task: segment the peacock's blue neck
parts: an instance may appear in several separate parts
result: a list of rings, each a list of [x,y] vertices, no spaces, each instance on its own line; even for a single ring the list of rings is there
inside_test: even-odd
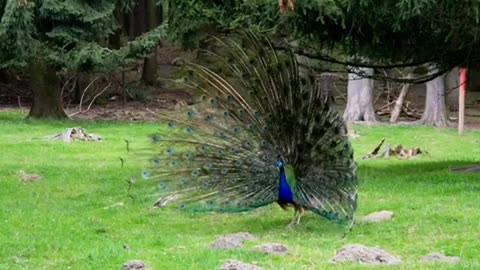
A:
[[[280,168],[279,190],[279,201],[285,203],[294,203],[293,200],[293,194],[289,185],[286,177],[285,170],[282,166],[282,168]]]

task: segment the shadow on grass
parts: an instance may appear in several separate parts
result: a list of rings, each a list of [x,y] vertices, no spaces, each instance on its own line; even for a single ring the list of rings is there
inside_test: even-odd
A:
[[[394,176],[401,176],[415,174],[440,173],[447,173],[453,175],[458,175],[467,174],[469,173],[464,173],[452,172],[449,170],[453,167],[460,167],[474,165],[480,163],[480,160],[477,161],[473,160],[469,161],[463,160],[439,161],[426,161],[422,160],[413,162],[408,160],[402,161],[396,161],[391,164],[384,163],[368,164],[368,161],[364,162],[358,166],[359,173],[363,173],[367,171],[377,174],[385,175],[386,174]]]
[[[31,119],[25,118],[28,116],[22,114],[18,111],[0,111],[0,122],[6,124],[18,125],[19,124],[26,124],[34,126],[39,126],[52,127],[68,125],[73,126],[88,126],[93,125],[96,127],[100,127],[118,125],[122,126],[135,124],[136,125],[153,125],[158,122],[138,121],[110,120],[89,120],[81,119],[83,120],[75,119]]]

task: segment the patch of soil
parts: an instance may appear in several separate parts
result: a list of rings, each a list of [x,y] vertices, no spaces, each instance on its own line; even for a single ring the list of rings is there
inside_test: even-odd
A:
[[[424,262],[433,262],[452,263],[456,263],[460,262],[460,257],[454,256],[446,256],[440,253],[430,253],[423,257],[422,260]]]
[[[480,165],[471,165],[467,166],[455,166],[450,168],[450,169],[452,172],[461,173],[467,173],[476,172],[480,172]]]
[[[151,112],[147,111],[145,105],[130,104],[123,106],[117,104],[113,106],[101,107],[96,107],[92,108],[88,111],[81,112],[70,118],[76,120],[103,120],[138,121],[153,121],[158,119],[158,116]],[[71,114],[77,111],[77,109],[68,109],[66,114]],[[151,111],[157,112],[156,109]]]
[[[220,269],[221,270],[262,270],[264,269],[253,264],[246,263],[236,260],[228,260],[224,262]]]
[[[146,266],[144,262],[140,260],[130,260],[132,261],[128,261],[123,264],[121,269],[124,270],[145,270],[146,268]]]
[[[163,111],[166,109],[185,107],[194,103],[194,97],[185,91],[180,89],[176,90],[163,90],[157,95],[149,99],[147,103],[132,101],[125,104],[119,100],[111,101],[104,105],[98,106],[92,106],[90,110],[79,113],[72,116],[72,119],[90,120],[115,120],[138,121],[154,121],[159,119],[158,113]],[[68,115],[78,112],[78,107],[73,107],[66,109]]]
[[[149,105],[154,105],[160,108],[167,108],[172,107],[179,103],[183,102],[190,105],[193,104],[194,100],[193,96],[188,92],[180,89],[170,90],[163,89],[162,91],[151,100],[149,101]]]
[[[29,174],[22,170],[20,171],[19,172],[22,184],[23,183],[32,183],[40,181],[42,178],[42,176],[32,173],[34,174]]]
[[[384,210],[380,211],[374,212],[362,218],[362,221],[366,223],[373,223],[385,221],[392,220],[394,216],[394,213],[391,211]]]
[[[119,97],[113,100],[103,101],[98,105],[93,105],[87,110],[89,104],[83,104],[82,112],[79,112],[78,105],[69,105],[65,110],[72,120],[108,120],[131,121],[158,121],[160,118],[157,113],[163,112],[167,109],[176,109],[185,107],[194,103],[194,97],[186,91],[181,89],[175,90],[168,90],[162,89],[157,95],[149,97],[147,102],[129,101],[124,104]],[[30,104],[22,102],[21,107],[13,102],[5,104],[0,104],[0,111],[14,109],[23,109],[26,115],[30,109]],[[67,102],[63,103],[67,106]]]
[[[7,106],[12,106],[18,108],[19,103],[22,104],[31,104],[31,89],[30,82],[26,80],[17,77],[13,77],[6,81],[0,81],[0,107]]]
[[[270,255],[287,255],[289,254],[287,246],[283,245],[284,244],[272,243],[269,243],[254,247],[253,251],[257,251],[266,253]]]
[[[239,248],[244,246],[244,240],[250,240],[254,241],[258,239],[257,238],[251,234],[247,232],[239,232],[237,233],[229,234],[217,237],[216,241],[211,244],[210,247],[218,249],[226,249]]]
[[[332,260],[332,262],[339,263],[344,262],[348,262],[370,264],[396,264],[401,262],[400,258],[394,256],[380,248],[376,247],[372,248],[359,244],[348,244],[340,249],[336,252],[336,256]]]

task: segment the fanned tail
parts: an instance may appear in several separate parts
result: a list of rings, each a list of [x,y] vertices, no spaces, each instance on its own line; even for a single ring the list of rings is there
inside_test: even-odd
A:
[[[352,221],[356,207],[357,189],[356,166],[343,119],[334,109],[329,107],[323,97],[317,80],[310,76],[300,77],[294,53],[277,54],[268,39],[261,38],[248,31],[245,36],[249,43],[248,49],[231,39],[217,41],[229,51],[226,57],[217,58],[228,66],[233,78],[228,80],[203,66],[191,63],[187,65],[189,72],[188,86],[203,92],[202,101],[184,112],[164,115],[166,129],[151,137],[153,146],[146,150],[151,157],[149,169],[144,172],[145,177],[158,179],[158,188],[166,195],[178,194],[178,206],[183,209],[233,212],[251,210],[277,201],[279,190],[278,184],[279,174],[275,166],[278,157],[294,168],[296,177],[292,190],[295,203],[331,220]]]

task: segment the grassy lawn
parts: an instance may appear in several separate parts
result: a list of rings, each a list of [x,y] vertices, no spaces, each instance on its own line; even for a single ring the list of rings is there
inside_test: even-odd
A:
[[[359,217],[378,210],[392,210],[395,214],[395,220],[380,224],[358,224],[345,238],[343,229],[311,213],[307,214],[302,223],[293,231],[286,228],[292,213],[283,211],[276,205],[241,214],[188,214],[167,210],[153,209],[155,184],[139,179],[131,192],[135,200],[127,196],[128,180],[131,175],[139,176],[143,165],[126,153],[124,139],[130,140],[132,149],[146,144],[148,135],[158,129],[159,125],[151,123],[103,122],[24,122],[19,112],[0,112],[0,129],[2,133],[0,141],[0,269],[119,269],[124,261],[141,258],[153,269],[218,269],[224,260],[231,258],[257,263],[266,269],[359,269],[358,265],[336,265],[329,262],[337,249],[348,243],[359,243],[371,246],[377,245],[402,258],[403,263],[388,269],[480,269],[480,174],[454,174],[449,172],[449,166],[480,162],[480,131],[470,131],[462,138],[458,137],[455,130],[437,129],[423,127],[355,126],[362,136],[352,141],[358,158],[370,151],[384,136],[391,145],[399,144],[426,149],[429,155],[410,160],[359,160]],[[244,248],[233,250],[215,250],[208,247],[217,235],[248,230],[260,239],[256,242],[249,242]],[[74,126],[82,126],[89,132],[104,136],[103,142],[76,142],[68,144],[60,141],[47,141],[39,139]],[[254,245],[269,242],[283,243],[289,246],[292,256],[270,256],[250,251]],[[429,252],[438,252],[462,257],[462,263],[455,265],[425,264],[419,260]],[[43,179],[34,183],[21,183],[19,170],[41,175]],[[121,168],[119,157],[126,158],[125,166]],[[123,206],[109,207],[122,202]],[[128,244],[131,248],[125,249],[123,244]]]

